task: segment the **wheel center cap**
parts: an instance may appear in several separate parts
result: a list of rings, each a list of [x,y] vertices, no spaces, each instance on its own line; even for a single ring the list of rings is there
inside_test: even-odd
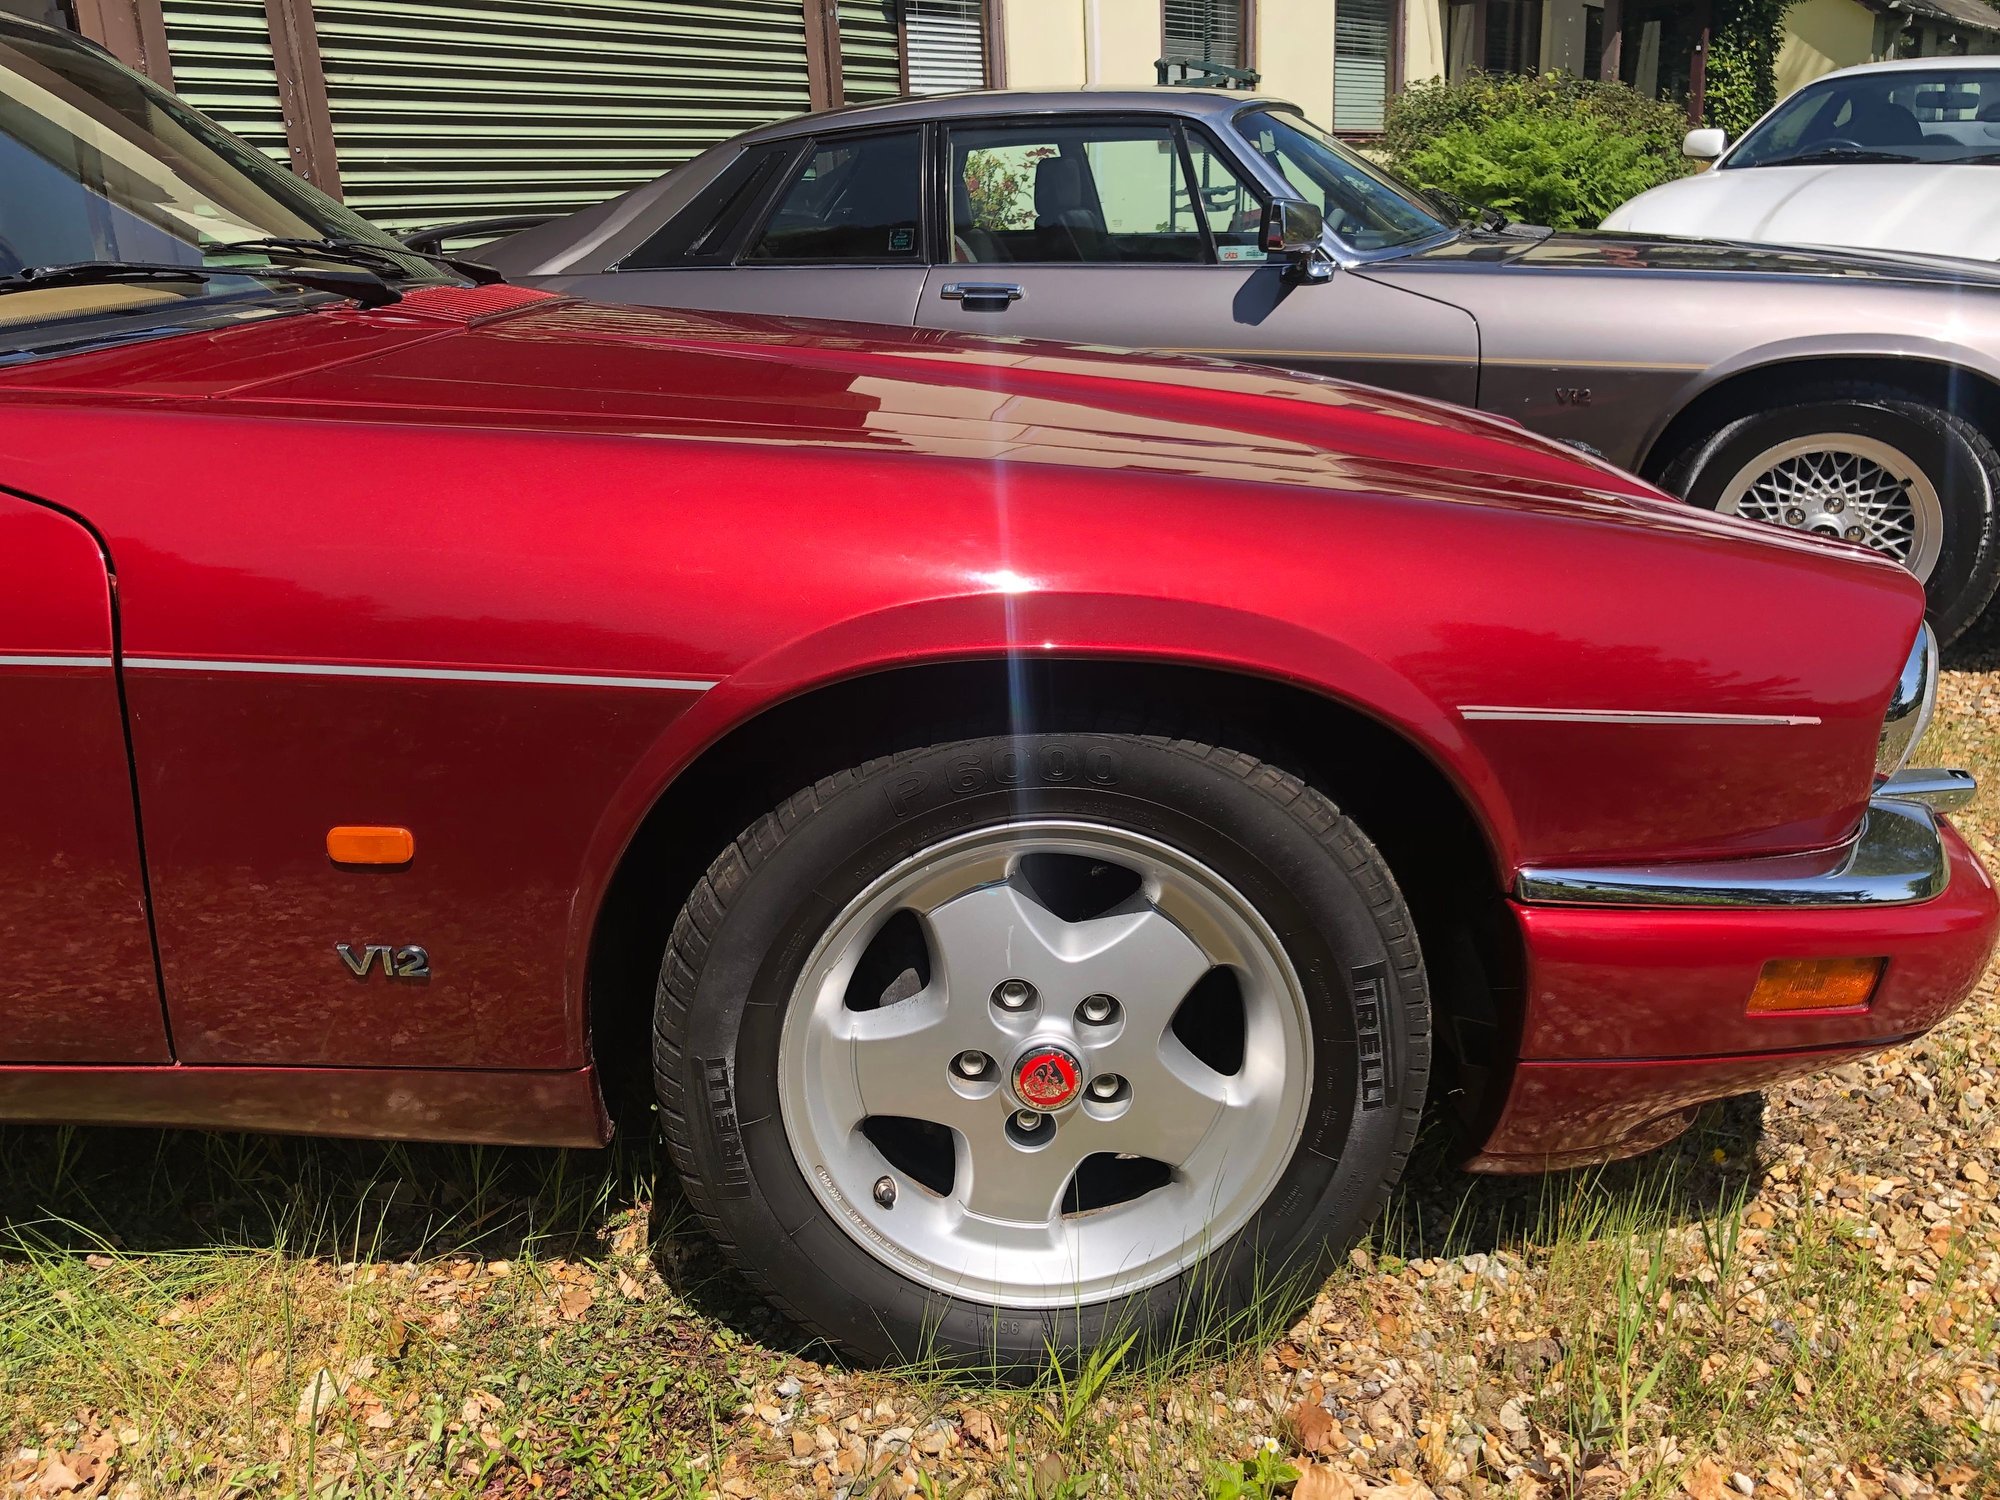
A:
[[[1076,1056],[1063,1047],[1042,1043],[1031,1047],[1016,1062],[1011,1075],[1013,1090],[1022,1104],[1032,1109],[1047,1112],[1062,1108],[1076,1097],[1082,1082],[1082,1067]]]

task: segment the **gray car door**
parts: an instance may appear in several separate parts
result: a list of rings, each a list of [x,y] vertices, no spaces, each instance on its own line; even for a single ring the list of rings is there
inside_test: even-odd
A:
[[[918,326],[961,332],[1036,337],[1218,356],[1305,369],[1472,405],[1478,397],[1478,341],[1475,321],[1464,310],[1344,271],[1321,284],[1303,284],[1260,248],[1266,193],[1200,127],[1163,115],[1130,117],[1081,113],[1012,121],[953,122],[940,133],[940,260],[927,275],[916,314]]]
[[[909,326],[925,279],[921,202],[921,127],[908,127],[771,143],[744,154],[697,200],[609,271],[556,278],[550,284],[578,295],[645,305],[779,314]]]

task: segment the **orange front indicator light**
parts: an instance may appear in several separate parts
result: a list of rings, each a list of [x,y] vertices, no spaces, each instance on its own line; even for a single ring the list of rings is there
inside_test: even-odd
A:
[[[414,836],[407,828],[379,826],[337,826],[328,831],[326,846],[329,857],[338,864],[381,866],[408,863],[414,856]]]
[[[1749,1014],[1863,1009],[1871,1002],[1887,962],[1883,957],[1774,960],[1766,963],[1748,1001]]]

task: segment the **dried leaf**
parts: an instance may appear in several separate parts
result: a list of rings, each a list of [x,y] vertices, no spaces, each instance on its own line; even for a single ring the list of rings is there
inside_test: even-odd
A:
[[[1293,1490],[1293,1500],[1356,1500],[1363,1493],[1351,1472],[1331,1464],[1315,1463],[1303,1468]]]
[[[1332,1415],[1321,1405],[1308,1401],[1300,1401],[1287,1412],[1287,1420],[1300,1449],[1310,1453],[1328,1453],[1344,1447]]]

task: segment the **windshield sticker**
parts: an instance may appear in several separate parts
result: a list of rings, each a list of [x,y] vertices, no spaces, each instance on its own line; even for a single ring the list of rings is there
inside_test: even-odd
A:
[[[893,252],[905,252],[911,249],[914,243],[914,230],[910,228],[896,228],[891,231],[889,239],[889,249]]]

